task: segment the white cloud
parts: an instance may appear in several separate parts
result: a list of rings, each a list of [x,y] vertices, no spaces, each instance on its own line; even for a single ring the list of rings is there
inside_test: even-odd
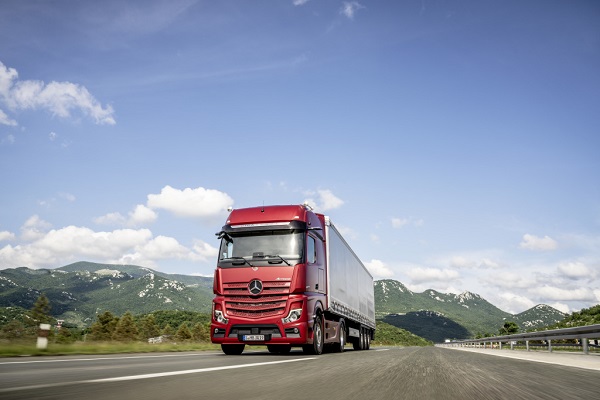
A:
[[[0,241],[11,241],[15,239],[17,237],[14,235],[15,234],[8,231],[0,231]]]
[[[72,194],[65,192],[60,192],[59,195],[61,198],[66,200],[70,202],[74,202],[76,199],[76,197]]]
[[[203,260],[216,259],[218,254],[218,248],[215,247],[205,242],[200,240],[196,240],[193,246],[193,249],[198,256]]]
[[[149,208],[144,205],[137,205],[133,211],[129,213],[129,219],[127,222],[127,226],[138,226],[143,225],[154,222],[157,218],[156,212]]]
[[[45,233],[37,230],[35,235],[30,235],[33,241],[16,245],[6,245],[0,249],[0,265],[7,266],[26,266],[32,268],[54,267],[81,260],[90,260],[98,262],[115,263],[134,263],[150,267],[156,267],[156,261],[169,259],[196,262],[201,262],[216,258],[218,250],[210,245],[199,240],[195,240],[191,249],[181,244],[174,238],[162,235],[155,237],[149,229],[121,229],[97,232],[85,227],[68,226],[63,228],[51,230]],[[45,224],[35,215],[25,225],[31,228]],[[8,232],[0,232],[0,240],[11,239],[15,237]]]
[[[548,236],[545,236],[542,238],[529,234],[525,234],[522,241],[519,245],[520,248],[537,251],[548,251],[555,250],[558,245],[556,241]]]
[[[512,293],[508,292],[504,292],[500,294],[500,302],[497,306],[503,310],[515,314],[533,307],[538,304],[526,297]]]
[[[17,122],[9,117],[8,116],[4,111],[0,109],[0,125],[15,126],[19,125],[18,124]]]
[[[22,240],[27,241],[32,241],[40,238],[44,236],[47,231],[51,228],[51,224],[43,220],[37,215],[33,215],[25,222],[21,228],[21,236]]]
[[[50,132],[49,136],[49,140],[51,141],[55,141],[58,136],[55,132]]]
[[[594,292],[588,288],[580,288],[571,289],[561,288],[545,285],[545,286],[533,288],[528,291],[536,295],[537,295],[545,301],[596,301],[597,298]]]
[[[531,287],[532,285],[536,285],[536,282],[532,281],[531,277],[517,272],[513,272],[509,270],[506,270],[499,273],[495,271],[485,277],[481,278],[482,282],[491,287],[492,287],[504,290],[509,289],[525,289]]]
[[[127,227],[136,227],[145,225],[154,222],[158,217],[156,212],[144,205],[141,204],[136,206],[134,210],[128,213],[128,218],[126,218],[121,214],[119,212],[109,213],[103,216],[94,218],[94,222],[101,225],[113,225]]]
[[[402,218],[398,218],[394,217],[391,220],[392,227],[398,229],[410,224],[416,227],[421,227],[424,223],[425,222],[421,219],[413,217]]]
[[[161,236],[157,236],[157,237],[146,242],[136,247],[136,252],[133,254],[124,256],[125,258],[129,258],[134,260],[147,259],[151,260],[168,259],[172,258],[177,259],[189,258],[191,252],[186,247],[182,245],[175,239],[171,237]]]
[[[114,225],[125,226],[126,224],[126,218],[118,212],[113,212],[115,213],[109,213],[103,216],[94,218],[94,222],[100,225]]]
[[[557,302],[549,304],[548,305],[564,313],[570,313],[571,311],[569,306],[563,303]]]
[[[36,239],[28,243],[13,246],[9,245],[0,249],[0,263],[4,265],[25,266],[34,268],[43,267],[48,267],[84,259],[90,259],[105,261],[119,257],[131,248],[147,242],[152,236],[151,232],[145,229],[141,230],[126,229],[109,232],[95,232],[88,228],[72,226],[68,226],[57,230],[52,230],[46,233],[36,232]]]
[[[343,5],[341,9],[340,8],[340,13],[350,19],[353,19],[356,12],[360,9],[364,8],[366,8],[356,1],[351,1],[349,2],[343,2]]]
[[[305,4],[310,0],[293,0],[293,5],[298,6],[300,6]]]
[[[590,269],[582,262],[565,262],[558,265],[557,269],[559,273],[569,279],[592,278],[595,276],[594,272]]]
[[[199,187],[194,189],[188,188],[181,190],[173,188],[167,185],[162,189],[160,194],[149,194],[148,199],[147,206],[152,209],[164,209],[180,217],[186,217],[211,218],[221,216],[225,214],[228,207],[233,206],[233,200],[230,196],[223,192],[216,190]]]
[[[0,145],[5,144],[5,143],[11,145],[15,143],[15,136],[11,134],[8,135],[0,141]]]
[[[318,190],[315,192],[307,192],[306,194],[310,196],[316,195],[318,196],[317,200],[310,198],[306,199],[305,203],[309,204],[312,208],[318,211],[324,212],[332,209],[336,209],[341,207],[345,202],[333,194],[330,190]]]
[[[76,110],[93,119],[96,124],[102,124],[115,125],[113,108],[109,105],[103,107],[85,87],[69,82],[57,82],[53,81],[47,84],[41,81],[27,80],[18,81],[18,72],[13,68],[8,68],[0,61],[0,99],[10,110],[34,110],[43,109],[58,117],[65,118],[71,117],[72,112]],[[11,119],[0,109],[0,123],[7,125],[17,125],[16,121]]]
[[[434,282],[439,282],[441,281],[446,282],[451,280],[458,279],[460,275],[457,271],[449,269],[427,268],[420,267],[416,267],[411,269],[407,271],[407,275],[411,278],[413,283]]]
[[[394,272],[383,262],[380,260],[374,259],[369,262],[366,262],[365,265],[369,271],[374,277],[375,279],[380,278],[389,278],[393,276]]]

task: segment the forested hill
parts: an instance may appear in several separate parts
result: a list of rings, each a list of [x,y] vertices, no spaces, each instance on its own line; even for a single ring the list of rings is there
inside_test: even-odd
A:
[[[119,265],[79,262],[55,269],[41,269],[17,268],[0,270],[0,307],[19,307],[30,309],[42,292],[47,296],[52,307],[51,315],[75,325],[86,326],[94,322],[98,314],[108,310],[118,316],[127,311],[139,315],[159,310],[179,310],[210,313],[212,300],[212,277],[167,274],[137,265]],[[459,338],[484,333],[495,333],[506,320],[514,321],[524,330],[555,324],[567,316],[549,306],[539,305],[522,313],[514,315],[504,312],[475,293],[447,294],[428,289],[421,293],[410,292],[401,282],[393,280],[381,280],[375,282],[374,288],[377,318],[413,332],[421,332],[423,327],[430,326],[424,331],[435,332],[440,337]]]

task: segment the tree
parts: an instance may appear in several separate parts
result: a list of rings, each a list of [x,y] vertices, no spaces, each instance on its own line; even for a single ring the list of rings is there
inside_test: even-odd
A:
[[[163,329],[161,333],[163,335],[167,336],[171,336],[175,333],[174,329],[171,325],[167,323],[165,327]]]
[[[90,339],[98,341],[106,341],[111,340],[112,336],[114,332],[119,319],[113,315],[110,311],[105,311],[105,312],[97,316],[97,322],[91,325]]]
[[[193,339],[192,338],[192,333],[189,327],[188,326],[187,322],[183,322],[179,327],[175,335],[175,337],[179,340],[185,341]]]
[[[65,344],[72,343],[76,341],[76,337],[72,330],[66,327],[61,327],[58,331],[57,335],[56,336],[56,342],[58,343]]]
[[[139,330],[139,334],[140,338],[144,339],[148,339],[154,337],[160,336],[160,329],[153,314],[148,314],[141,319],[138,324]]]
[[[502,335],[508,335],[515,334],[519,332],[519,327],[515,322],[511,321],[508,321],[504,323],[504,324],[499,330],[499,334]]]
[[[134,322],[131,312],[127,311],[118,321],[112,336],[112,339],[115,340],[125,342],[133,341],[137,339],[139,333],[136,325]]]
[[[0,338],[12,340],[16,340],[24,338],[28,336],[26,327],[24,325],[21,321],[14,319],[0,329]]]
[[[194,340],[204,342],[209,341],[209,336],[207,330],[203,324],[199,322],[193,326],[192,331],[192,335]]]
[[[35,303],[29,314],[34,325],[38,326],[43,323],[47,324],[51,323],[52,319],[50,315],[51,306],[49,300],[43,292],[38,298]]]

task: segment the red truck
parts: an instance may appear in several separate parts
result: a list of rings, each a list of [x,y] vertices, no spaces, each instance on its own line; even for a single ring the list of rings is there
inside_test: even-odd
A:
[[[368,350],[375,333],[375,320],[373,278],[326,215],[313,212],[307,205],[276,205],[232,210],[218,236],[221,240],[217,267],[215,271],[213,287],[214,295],[211,328],[211,341],[220,345],[226,355],[241,355],[246,345],[266,345],[270,353],[288,353],[294,347],[301,347],[306,354],[321,354],[326,346],[334,351],[343,352],[347,343],[352,343],[354,350]]]

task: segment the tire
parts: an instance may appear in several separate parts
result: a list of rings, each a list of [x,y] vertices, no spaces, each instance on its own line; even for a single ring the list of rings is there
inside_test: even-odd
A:
[[[245,346],[244,344],[221,344],[221,348],[224,354],[229,355],[238,355],[242,354],[243,350],[244,350]]]
[[[267,348],[270,353],[275,354],[289,354],[291,350],[291,346],[289,345],[267,345]]]
[[[344,352],[344,348],[347,340],[345,325],[346,324],[342,321],[340,324],[340,328],[339,335],[340,339],[339,343],[335,343],[334,346],[334,352]]]
[[[370,349],[371,339],[371,332],[370,330],[366,330],[365,337],[365,350],[369,350]]]
[[[314,321],[313,328],[313,345],[307,345],[303,346],[303,351],[307,354],[318,355],[322,354],[324,346],[324,335],[322,321],[320,316],[317,316]]]

